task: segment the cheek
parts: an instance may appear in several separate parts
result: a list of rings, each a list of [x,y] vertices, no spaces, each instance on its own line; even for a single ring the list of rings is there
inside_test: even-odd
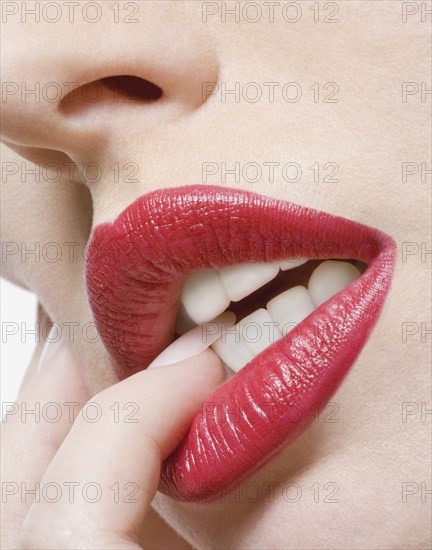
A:
[[[65,180],[48,183],[39,173],[35,165],[2,145],[2,161],[8,164],[9,173],[3,176],[1,192],[2,200],[2,276],[35,293],[51,321],[61,329],[63,335],[74,347],[92,388],[96,390],[103,386],[110,373],[101,343],[95,335],[94,326],[87,299],[84,275],[84,253],[91,228],[92,212],[92,201],[87,188],[76,182]]]
[[[4,276],[12,279],[39,295],[42,299],[50,294],[61,291],[76,278],[76,274],[82,271],[84,263],[83,252],[90,233],[92,210],[90,194],[83,185],[66,179],[51,182],[47,182],[42,169],[30,161],[19,156],[2,145],[2,156],[8,167],[8,173],[3,177],[1,190],[3,206],[2,213],[2,267]]]

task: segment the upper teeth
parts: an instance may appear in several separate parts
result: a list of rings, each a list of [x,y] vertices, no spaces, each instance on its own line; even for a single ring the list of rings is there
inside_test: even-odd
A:
[[[338,261],[325,261],[320,264],[313,272],[309,280],[308,289],[316,308],[326,301],[360,276],[359,270],[351,263]]]
[[[308,291],[304,286],[296,286],[286,291],[269,301],[266,306],[272,318],[279,323],[282,328],[291,323],[292,328],[310,314],[315,308],[314,304]]]
[[[247,296],[276,277],[280,269],[285,270],[293,268],[306,263],[306,259],[301,258],[277,263],[250,263],[233,265],[217,270],[195,272],[184,281],[182,292],[182,302],[190,318],[197,324],[210,321],[225,310],[231,301],[239,301]]]
[[[323,262],[315,269],[310,278],[308,288],[298,286],[285,291],[268,302],[265,309],[259,309],[243,319],[229,331],[221,336],[212,346],[215,351],[230,368],[237,371],[249,362],[261,351],[291,330],[316,308],[360,276],[360,272],[351,263],[331,260]],[[183,284],[182,299],[184,309],[178,319],[178,326],[190,326],[194,322],[198,324],[208,322],[223,312],[229,305],[229,301],[239,301],[277,276],[280,267],[285,270],[306,263],[303,259],[279,263],[255,263],[234,265],[218,270],[197,272],[189,276]]]
[[[225,290],[220,275],[216,269],[211,271],[201,271],[191,274],[184,282],[182,290],[182,301],[186,311],[192,320],[198,324],[210,321],[215,317],[220,314],[228,307],[230,300]]]

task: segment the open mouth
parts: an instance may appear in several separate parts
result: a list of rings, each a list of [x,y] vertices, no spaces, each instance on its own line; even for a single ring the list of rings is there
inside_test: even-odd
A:
[[[303,258],[291,258],[281,262],[236,264],[218,270],[200,271],[188,276],[183,283],[180,308],[176,320],[176,330],[175,337],[181,336],[200,324],[207,324],[201,332],[202,339],[209,342],[213,332],[212,324],[224,313],[231,312],[237,322],[234,327],[221,325],[223,333],[211,346],[226,366],[228,376],[237,372],[274,342],[280,339],[292,330],[299,330],[300,323],[319,306],[359,277],[366,267],[363,262],[330,260],[320,261]]]
[[[390,285],[394,265],[395,247],[393,240],[382,232],[332,215],[236,189],[197,185],[155,191],[142,196],[122,212],[116,221],[95,227],[87,256],[87,283],[90,303],[100,335],[111,356],[118,376],[122,378],[144,369],[179,336],[197,324],[208,323],[227,309],[236,315],[236,324],[211,345],[227,366],[229,377],[209,398],[195,417],[188,433],[174,453],[164,461],[159,490],[176,498],[191,501],[204,500],[248,476],[305,429],[318,409],[326,404],[338,387],[364,345],[378,317]]]

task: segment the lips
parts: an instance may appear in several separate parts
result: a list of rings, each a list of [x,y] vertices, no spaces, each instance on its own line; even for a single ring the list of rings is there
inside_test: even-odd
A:
[[[338,217],[282,201],[235,189],[198,185],[156,191],[143,195],[123,211],[114,222],[95,227],[87,254],[87,284],[90,303],[99,333],[112,358],[114,368],[120,379],[146,368],[155,357],[172,342],[182,283],[189,274],[199,270],[212,270],[243,262],[272,262],[300,257],[318,259],[356,259],[368,264],[367,270],[356,280],[321,305],[302,321],[298,328],[269,346],[214,392],[194,418],[188,434],[173,454],[164,461],[159,490],[183,501],[200,501],[215,495],[248,476],[302,432],[313,418],[314,412],[326,404],[338,387],[367,340],[377,320],[390,286],[395,260],[395,243],[389,236],[375,229]]]

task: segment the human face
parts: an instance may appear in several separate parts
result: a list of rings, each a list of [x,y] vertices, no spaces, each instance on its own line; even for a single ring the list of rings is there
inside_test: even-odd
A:
[[[301,435],[234,490],[210,502],[182,502],[160,493],[154,503],[165,519],[196,547],[212,548],[353,547],[405,547],[416,532],[415,547],[423,547],[427,538],[427,453],[424,449],[428,436],[423,404],[431,403],[427,387],[427,316],[430,264],[428,168],[430,95],[423,77],[430,62],[423,53],[428,40],[427,15],[418,4],[378,2],[281,3],[272,7],[247,3],[183,2],[118,3],[80,3],[72,15],[65,1],[36,16],[24,15],[21,3],[5,2],[3,44],[3,136],[6,173],[2,183],[2,239],[8,244],[3,265],[5,276],[35,292],[52,321],[64,328],[75,324],[73,347],[93,392],[118,380],[104,340],[92,333],[93,314],[88,301],[83,250],[96,227],[114,220],[137,199],[149,192],[199,183],[253,192],[345,218],[383,232],[396,242],[395,268],[384,307],[371,335],[331,402]],[[132,75],[154,84],[128,89],[127,79],[103,80],[118,75]],[[40,181],[27,171],[33,162],[41,163]],[[39,243],[39,256],[22,254]],[[58,246],[62,254],[53,262],[52,255]]]

